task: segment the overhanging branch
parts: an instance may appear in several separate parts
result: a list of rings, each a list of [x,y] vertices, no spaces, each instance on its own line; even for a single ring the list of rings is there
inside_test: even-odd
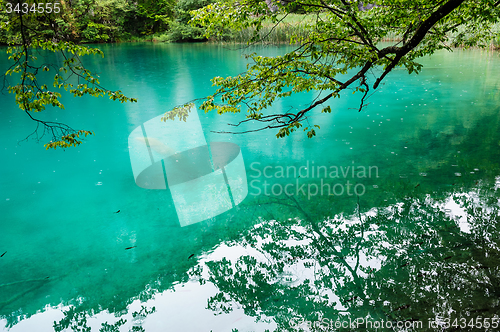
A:
[[[386,55],[394,52],[396,55],[392,61],[386,68],[381,76],[376,81],[373,86],[375,90],[388,73],[398,65],[401,59],[412,50],[419,45],[429,31],[437,22],[457,8],[467,0],[450,0],[429,16],[426,20],[422,22],[420,26],[410,40],[400,47],[388,47],[381,50],[378,55],[381,58]]]

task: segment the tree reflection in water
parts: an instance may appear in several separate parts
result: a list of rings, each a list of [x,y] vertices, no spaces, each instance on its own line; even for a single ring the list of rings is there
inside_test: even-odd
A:
[[[116,276],[135,274],[135,269],[142,272],[124,282],[109,284],[106,292],[86,281],[75,287],[68,280],[42,277],[2,285],[0,308],[9,328],[44,307],[50,301],[72,306],[54,326],[56,330],[88,331],[87,318],[104,310],[120,316],[134,300],[147,301],[179,284],[187,283],[190,278],[212,283],[219,289],[219,293],[208,300],[208,308],[220,315],[241,307],[247,315],[263,320],[273,320],[281,331],[307,330],[306,322],[323,323],[308,330],[324,330],[324,322],[347,321],[362,318],[378,321],[423,322],[423,330],[437,330],[437,326],[430,327],[429,320],[451,325],[449,330],[474,330],[469,324],[471,319],[484,319],[499,318],[499,210],[498,169],[500,133],[499,108],[492,109],[490,115],[484,115],[467,128],[457,125],[442,131],[431,130],[424,126],[416,126],[416,137],[394,137],[400,146],[393,149],[396,155],[403,155],[397,162],[380,157],[378,153],[368,153],[364,150],[352,156],[352,160],[363,160],[364,165],[377,165],[384,174],[382,179],[366,179],[367,192],[357,201],[353,196],[317,197],[311,200],[301,197],[251,197],[231,212],[188,229],[170,228],[169,238],[183,240],[170,242],[158,235],[136,261],[116,264],[112,278],[100,272],[95,272],[96,280],[122,280]],[[221,244],[242,247],[253,253],[238,258],[195,262],[190,255],[200,256]],[[444,203],[451,198],[463,209],[464,217],[448,213]],[[114,324],[108,323],[99,329],[103,332],[126,328],[118,318]],[[131,228],[148,240],[153,235],[130,219]],[[141,324],[150,313],[145,311],[133,324],[136,331],[144,330]],[[56,292],[50,288],[55,281],[62,291]],[[343,330],[371,330],[364,327],[356,328],[347,327]],[[357,205],[357,212],[351,215],[340,211],[351,211]],[[46,297],[44,292],[33,292],[42,288],[51,298]],[[431,122],[439,123],[443,118],[436,118]],[[179,312],[168,312],[174,317]]]
[[[235,260],[226,259],[209,261],[190,272],[202,282],[210,281],[218,287],[219,293],[208,300],[208,308],[219,314],[230,312],[234,306],[241,306],[246,314],[261,319],[272,317],[278,325],[278,331],[301,330],[331,330],[335,321],[351,321],[362,318],[374,322],[422,322],[423,328],[428,330],[449,324],[451,330],[473,330],[479,326],[477,322],[489,317],[489,325],[499,317],[500,305],[499,197],[498,183],[495,187],[480,185],[466,194],[454,194],[450,196],[460,207],[463,215],[454,215],[444,208],[444,200],[436,201],[429,194],[403,199],[398,203],[385,208],[373,209],[365,213],[358,212],[349,217],[338,215],[334,218],[314,219],[314,202],[301,203],[293,197],[282,197],[260,202],[260,206],[271,203],[274,210],[285,209],[298,218],[265,220],[244,234],[241,240],[233,241],[227,245],[244,247],[256,253],[241,256]],[[376,330],[364,325],[355,328],[346,326],[334,330]]]

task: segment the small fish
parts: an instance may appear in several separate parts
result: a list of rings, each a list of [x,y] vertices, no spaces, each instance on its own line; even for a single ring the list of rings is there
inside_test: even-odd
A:
[[[138,247],[136,246],[133,246],[125,248],[125,250],[127,250],[132,249]]]
[[[187,258],[189,259],[195,256],[193,255],[195,254],[192,254]]]
[[[122,210],[117,210],[119,211],[117,211],[113,213],[118,213]]]
[[[443,259],[443,260],[447,260],[452,258],[452,256],[448,256]]]
[[[49,279],[49,276],[48,276],[43,279]]]
[[[403,267],[409,265],[409,262],[406,263],[400,266],[401,267]]]
[[[1,257],[2,257],[8,252],[6,251],[1,255],[0,256]]]
[[[414,187],[416,188],[420,186],[420,184],[418,184]]]

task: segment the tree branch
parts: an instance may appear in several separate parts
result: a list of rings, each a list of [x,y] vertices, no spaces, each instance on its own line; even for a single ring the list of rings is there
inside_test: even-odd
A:
[[[392,53],[396,53],[396,55],[392,62],[388,65],[381,76],[376,81],[372,87],[376,90],[380,83],[385,77],[399,62],[403,57],[420,44],[420,43],[431,28],[440,20],[462,4],[465,0],[450,0],[433,13],[423,22],[421,24],[411,39],[401,47],[388,47],[381,50],[378,55],[380,59],[387,54]]]

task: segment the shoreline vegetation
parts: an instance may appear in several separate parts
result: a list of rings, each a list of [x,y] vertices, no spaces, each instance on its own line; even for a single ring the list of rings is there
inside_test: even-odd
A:
[[[291,39],[298,40],[306,38],[317,15],[293,14],[288,14],[281,23],[275,26],[269,22],[263,25],[259,35],[259,41],[255,44],[290,44]],[[248,28],[241,31],[224,31],[219,39],[213,39],[187,40],[187,42],[221,43],[226,44],[247,44],[253,36],[254,29]],[[171,31],[167,31],[145,36],[137,36],[115,41],[118,42],[156,42],[179,43],[186,42],[171,37]],[[493,50],[500,50],[500,22],[496,27],[497,36],[489,42],[486,49]],[[389,35],[380,42],[392,42],[401,40],[401,37],[396,35]],[[464,48],[464,45],[448,45],[453,48]]]
[[[126,6],[126,0],[96,0],[88,2],[76,2],[72,4],[62,1],[61,17],[54,20],[57,26],[52,32],[49,27],[43,29],[39,25],[41,32],[47,40],[65,40],[80,44],[151,42],[178,43],[189,42],[235,44],[248,44],[254,36],[254,28],[248,28],[241,31],[232,31],[228,29],[222,32],[218,38],[204,38],[204,28],[190,25],[191,11],[204,7],[213,2],[213,0],[163,0],[154,4],[139,3],[132,9]],[[321,20],[324,15],[318,14],[289,13],[278,18],[281,22],[275,26],[271,21],[264,21],[257,41],[251,44],[298,44],[307,37],[317,20]],[[8,25],[10,18],[6,13],[4,8],[0,8],[0,45],[7,45],[11,42],[20,43],[20,38],[16,35],[18,31],[9,30]],[[487,48],[491,50],[500,50],[500,22],[495,25],[496,37],[491,40]],[[380,42],[392,42],[401,40],[400,36],[394,35],[388,35]],[[448,45],[453,48],[460,48],[464,45]]]

